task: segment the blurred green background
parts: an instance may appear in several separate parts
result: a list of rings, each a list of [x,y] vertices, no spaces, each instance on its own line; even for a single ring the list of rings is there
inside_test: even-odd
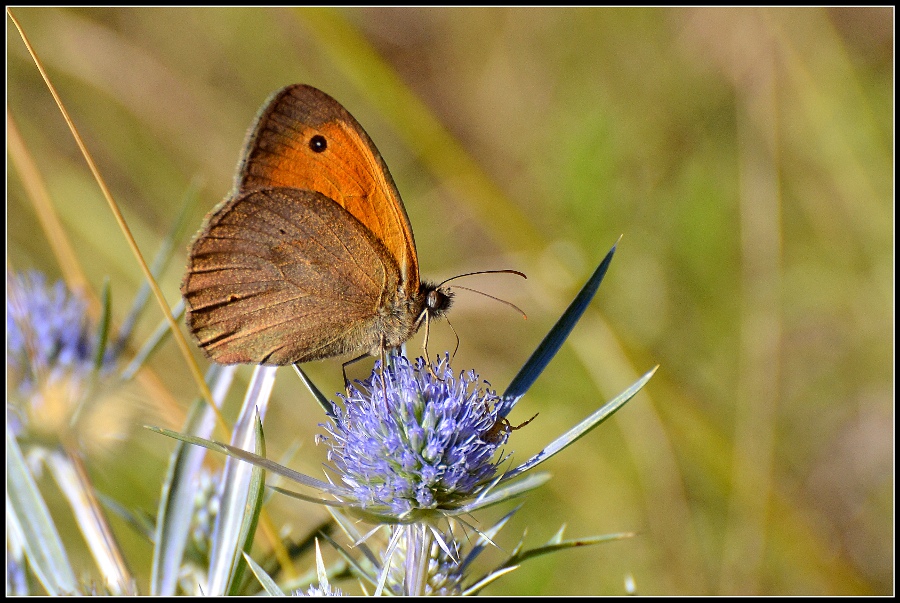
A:
[[[599,294],[573,335],[511,417],[514,424],[540,412],[534,423],[512,434],[509,446],[521,462],[654,366],[662,365],[646,389],[611,420],[545,465],[554,479],[532,495],[497,541],[509,550],[527,526],[527,544],[542,544],[564,523],[569,537],[635,530],[637,537],[533,560],[485,591],[505,595],[620,595],[630,574],[639,594],[885,595],[893,592],[893,126],[893,9],[82,9],[14,8],[98,164],[146,257],[151,258],[174,224],[192,180],[202,187],[160,283],[171,305],[177,302],[187,243],[208,210],[228,193],[245,131],[270,92],[299,81],[324,89],[348,108],[372,136],[396,180],[414,228],[422,273],[433,281],[478,269],[516,268],[529,277],[479,276],[465,283],[523,307],[529,320],[483,297],[461,291],[450,317],[461,341],[455,369],[473,368],[501,391],[620,234],[625,235]],[[143,276],[14,27],[7,17],[7,106],[95,292],[110,277],[115,317],[121,322]],[[178,428],[197,388],[172,340],[157,353],[143,379],[101,413],[122,440],[92,452],[88,464],[100,490],[132,506],[154,511],[167,454],[175,444],[139,428],[143,423]],[[268,455],[319,476],[325,451],[312,445],[322,415],[293,374],[282,372],[266,426]],[[8,268],[38,268],[62,276],[16,166],[7,159]],[[302,533],[327,515],[319,507],[276,496],[269,505],[277,524]],[[113,521],[142,589],[146,591],[150,544]],[[306,365],[324,392],[341,389],[340,362]],[[445,323],[433,326],[430,353],[453,348],[455,337]],[[138,326],[136,342],[145,339],[162,318],[152,303]],[[410,355],[421,350],[421,333],[409,345]],[[297,441],[302,446],[294,458],[281,459]]]

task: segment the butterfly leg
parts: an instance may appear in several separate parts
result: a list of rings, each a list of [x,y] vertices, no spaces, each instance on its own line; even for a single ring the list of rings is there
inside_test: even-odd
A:
[[[381,354],[381,376],[384,396],[385,406],[386,408],[388,406],[387,389],[385,374],[385,370],[387,361],[385,347],[386,349],[386,341],[384,336],[382,333],[381,340],[380,350]]]
[[[349,380],[346,373],[346,368],[350,365],[355,363],[369,356],[367,354],[363,354],[346,362],[342,364],[342,371],[346,390],[349,390],[350,384]]]
[[[444,380],[435,373],[427,348],[430,330],[430,316],[427,312],[424,314],[425,328],[425,335],[423,343],[423,351],[428,369],[432,376],[439,381],[443,382]]]
[[[447,323],[454,335],[456,339],[456,344],[453,352],[451,356],[451,363],[453,359],[454,359],[460,345],[460,339],[457,333],[448,318]]]

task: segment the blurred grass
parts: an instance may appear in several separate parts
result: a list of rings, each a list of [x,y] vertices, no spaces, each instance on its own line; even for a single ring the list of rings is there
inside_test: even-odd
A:
[[[511,440],[522,460],[658,362],[662,367],[643,393],[604,427],[549,464],[555,479],[529,499],[500,540],[509,547],[524,526],[540,542],[566,522],[569,536],[636,530],[638,538],[536,560],[488,590],[494,594],[619,594],[630,572],[640,594],[887,594],[893,591],[893,13],[891,9],[112,9],[14,9],[77,123],[145,254],[151,257],[173,222],[193,177],[206,182],[193,224],[228,192],[246,127],[269,92],[289,83],[309,82],[340,100],[366,128],[390,166],[414,226],[423,275],[439,279],[476,269],[515,268],[528,273],[529,281],[482,276],[473,285],[525,308],[528,322],[489,300],[462,293],[450,317],[463,342],[454,366],[473,367],[501,390],[620,233],[625,236],[592,310],[522,404],[521,419],[541,415]],[[139,271],[9,19],[7,103],[94,290],[111,277],[115,316],[120,322],[141,280]],[[165,451],[157,436],[136,430],[116,456],[99,456],[89,465],[103,491],[145,509],[154,509]],[[303,444],[293,466],[315,473],[323,457],[309,445],[320,418],[315,406],[287,372],[279,381],[266,438],[274,459],[298,438]],[[8,266],[60,274],[17,171],[8,160]],[[151,362],[164,388],[185,407],[196,394],[187,369],[170,341]],[[160,422],[177,428],[181,419],[157,404],[157,393],[138,392],[122,402],[142,409],[136,424]],[[273,514],[301,531],[325,516],[322,510],[274,497]],[[324,391],[340,389],[339,362],[307,365]],[[159,279],[171,305],[177,301],[184,251]],[[146,580],[147,545],[126,535],[134,571]],[[449,328],[437,327],[429,347],[432,352],[455,344]],[[162,318],[151,306],[137,329],[139,343]]]

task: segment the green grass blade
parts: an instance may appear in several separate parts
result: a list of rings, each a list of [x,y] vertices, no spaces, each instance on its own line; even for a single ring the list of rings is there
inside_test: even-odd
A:
[[[101,299],[102,313],[97,329],[97,345],[94,358],[94,366],[96,371],[99,371],[102,367],[105,354],[107,347],[111,321],[111,291],[108,277],[104,282]]]

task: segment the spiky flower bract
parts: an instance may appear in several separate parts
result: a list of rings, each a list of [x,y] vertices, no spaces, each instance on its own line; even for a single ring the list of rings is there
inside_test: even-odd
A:
[[[298,589],[294,590],[292,595],[302,597],[321,597],[344,596],[343,591],[339,588],[332,586],[329,581],[328,576],[322,557],[317,538],[315,544],[316,571],[318,580],[318,584],[313,583],[306,590]]]
[[[304,592],[301,588],[296,590],[292,593],[294,596],[305,597],[337,597],[344,596],[343,591],[339,588],[327,585],[310,585]]]
[[[506,439],[505,431],[498,433],[495,427],[501,419],[498,409],[499,396],[472,370],[453,375],[447,355],[435,365],[429,366],[420,358],[413,363],[399,355],[382,371],[379,362],[369,379],[356,382],[343,398],[344,408],[334,405],[334,423],[323,425],[330,435],[322,438],[330,447],[328,455],[343,482],[353,493],[359,506],[369,512],[392,517],[398,522],[412,521],[451,509],[476,496],[495,475],[499,462],[493,461],[498,448]]]
[[[425,544],[426,551],[417,550],[416,544],[418,540],[415,535],[404,533],[389,558],[383,558],[382,562],[389,567],[385,586],[396,595],[406,595],[409,587],[411,562],[415,565],[415,556],[423,552],[425,560],[421,590],[422,594],[433,596],[453,596],[462,594],[463,570],[460,555],[460,544],[452,533],[435,530]],[[392,531],[409,532],[410,526],[393,526]]]
[[[178,582],[182,594],[197,596],[204,594],[199,586],[206,583],[210,560],[210,550],[213,528],[221,506],[221,495],[219,491],[220,475],[201,468],[196,477],[194,487],[193,508],[190,521],[187,548],[179,570]]]

